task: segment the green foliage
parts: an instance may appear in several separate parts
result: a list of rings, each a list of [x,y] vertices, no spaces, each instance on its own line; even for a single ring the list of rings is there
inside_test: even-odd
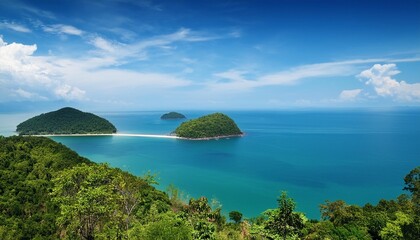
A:
[[[57,177],[53,179],[54,187],[52,192],[53,200],[60,208],[60,214],[57,219],[57,223],[63,231],[62,234],[71,239],[74,238],[93,239],[102,235],[120,237],[122,236],[129,237],[129,231],[133,224],[132,223],[142,219],[135,219],[134,212],[139,212],[143,214],[149,210],[148,205],[162,203],[164,210],[168,209],[168,200],[164,194],[160,200],[158,194],[152,192],[153,188],[144,180],[124,172],[118,169],[113,169],[104,164],[96,165],[87,165],[83,164],[61,172]]]
[[[50,200],[49,193],[54,185],[51,181],[54,174],[63,170],[81,163],[91,164],[88,160],[79,156],[68,148],[47,138],[39,137],[20,137],[14,136],[6,138],[0,138],[0,239],[32,239],[38,237],[45,239],[55,239],[57,236],[57,227],[55,223],[55,218],[58,213],[56,205]]]
[[[341,225],[353,223],[358,224],[359,221],[362,221],[363,217],[362,214],[362,210],[360,207],[347,205],[344,201],[340,200],[333,202],[327,200],[325,205],[323,204],[320,205],[322,219],[329,220],[336,226]]]
[[[295,203],[292,198],[288,198],[286,192],[283,192],[278,200],[278,208],[270,214],[267,222],[266,223],[266,229],[275,234],[279,235],[285,239],[289,236],[297,235],[300,229],[302,229],[304,225],[304,220],[300,214],[294,212],[295,207]]]
[[[229,218],[237,224],[241,222],[242,217],[242,213],[241,213],[237,211],[232,211],[230,212],[229,213]]]
[[[178,136],[180,137],[196,139],[197,138],[207,138],[220,137],[225,136],[238,135],[242,134],[242,133],[236,124],[232,119],[225,115],[221,113],[216,113],[208,115],[193,120],[190,120],[181,124],[174,132]]]
[[[76,134],[99,133],[115,133],[116,129],[114,125],[105,119],[90,113],[83,112],[73,108],[67,107],[59,110],[39,115],[29,119],[19,124],[16,131],[21,135],[29,135],[52,134]]]
[[[64,234],[70,238],[79,236],[85,239],[94,239],[95,234],[99,229],[103,229],[106,223],[112,219],[121,218],[121,213],[114,210],[118,208],[119,196],[114,193],[115,189],[112,183],[114,179],[114,173],[105,165],[97,165],[89,166],[84,164],[62,172],[53,180],[55,186],[52,193],[53,199],[60,207],[60,215],[57,219],[57,223],[65,232]]]
[[[194,229],[193,234],[193,239],[216,239],[216,230],[221,230],[225,224],[225,218],[221,214],[221,210],[222,209],[218,208],[213,211],[206,197],[201,197],[197,199],[190,199],[189,204],[183,207],[181,214],[185,220],[189,222]]]
[[[410,224],[413,220],[411,216],[402,212],[397,212],[395,213],[396,217],[396,219],[392,221],[388,221],[385,226],[380,232],[380,236],[385,240],[393,240],[404,239],[403,237],[403,233],[401,229],[401,226]]]
[[[252,231],[254,235],[265,237],[271,239],[298,239],[306,221],[306,217],[302,214],[294,212],[295,207],[295,203],[292,198],[288,198],[286,192],[282,192],[282,193],[278,200],[278,209],[269,209],[264,212],[266,219],[260,226],[256,225]]]
[[[420,215],[420,167],[416,167],[416,168],[410,171],[410,172],[404,179],[406,186],[405,188],[404,186],[404,190],[408,190],[412,195],[412,199],[415,206],[418,214]]]
[[[185,240],[192,239],[192,234],[193,230],[191,226],[186,222],[172,212],[165,212],[167,213],[162,213],[157,216],[155,221],[150,222],[144,225],[140,235],[140,239],[149,240],[147,239],[154,240],[164,240],[168,239],[179,240]]]
[[[161,119],[165,120],[174,119],[184,119],[186,118],[185,115],[182,114],[177,112],[168,112],[170,113],[166,113],[161,116]]]

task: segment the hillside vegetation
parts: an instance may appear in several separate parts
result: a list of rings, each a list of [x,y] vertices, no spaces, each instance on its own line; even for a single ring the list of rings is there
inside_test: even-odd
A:
[[[211,138],[227,136],[240,135],[243,133],[241,131],[233,120],[224,114],[220,113],[215,113],[213,114],[207,115],[196,119],[190,120],[181,124],[174,132],[179,137],[196,139],[201,138]]]
[[[20,135],[30,135],[53,134],[86,134],[90,133],[93,134],[100,133],[107,134],[116,132],[115,126],[107,120],[91,113],[83,112],[73,108],[67,107],[59,110],[39,115],[29,119],[19,124],[16,130]]]
[[[14,136],[5,138],[0,135],[0,240],[47,239],[81,239],[88,240],[101,239],[182,240],[186,239],[241,240],[303,239],[307,240],[328,239],[372,239],[387,240],[420,239],[420,167],[415,168],[405,176],[405,188],[410,195],[401,195],[395,200],[380,200],[377,205],[367,204],[363,206],[350,205],[341,200],[327,201],[320,205],[321,220],[308,220],[303,213],[296,212],[296,204],[284,191],[277,200],[277,207],[263,212],[261,216],[249,219],[242,219],[242,214],[237,211],[229,212],[231,222],[227,222],[220,205],[215,202],[211,204],[206,197],[183,199],[175,187],[169,186],[166,194],[150,186],[156,183],[153,175],[138,177],[104,164],[97,164],[79,156],[68,148],[47,138]]]
[[[162,121],[163,120],[178,119],[184,119],[186,118],[185,115],[182,114],[177,112],[168,112],[170,113],[166,113],[161,116]]]
[[[142,218],[153,208],[156,213],[168,211],[170,207],[169,200],[166,194],[157,190],[149,184],[150,177],[143,179],[117,169],[111,168],[106,165],[94,163],[83,157],[61,144],[44,137],[26,137],[16,136],[4,138],[0,135],[0,239],[56,239],[60,238],[73,239],[100,239],[108,236],[112,239],[123,239],[135,223],[149,221]]]

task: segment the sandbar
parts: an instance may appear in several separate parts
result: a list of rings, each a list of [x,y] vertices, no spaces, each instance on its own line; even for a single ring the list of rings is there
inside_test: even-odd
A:
[[[83,137],[102,136],[117,136],[128,137],[138,137],[157,138],[165,138],[176,139],[180,139],[179,137],[170,135],[147,134],[140,134],[120,133],[113,133],[111,134],[51,134],[31,135],[34,136],[53,137]]]
[[[229,138],[241,137],[245,135],[243,134],[232,135],[220,136],[213,137],[199,138],[191,138],[179,137],[174,135],[152,134],[146,134],[124,133],[111,133],[109,134],[50,134],[30,135],[32,136],[53,137],[88,137],[101,136],[132,137],[156,138],[178,139],[183,140],[199,140],[197,141],[204,140],[215,140]]]

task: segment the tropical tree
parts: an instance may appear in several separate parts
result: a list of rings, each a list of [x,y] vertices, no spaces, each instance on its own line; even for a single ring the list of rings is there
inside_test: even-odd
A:
[[[409,239],[420,239],[420,165],[412,170],[406,175],[404,179],[406,186],[403,190],[408,190],[411,194],[411,201],[413,205],[413,220],[410,224],[401,226],[404,236],[404,238]]]
[[[410,224],[412,222],[412,218],[409,215],[402,212],[396,212],[396,219],[392,221],[387,222],[385,227],[380,231],[380,236],[385,240],[395,240],[404,239],[402,229],[401,231],[401,226]]]
[[[230,212],[229,213],[229,218],[237,224],[241,222],[242,217],[242,213],[241,213],[237,211],[232,211]]]
[[[105,231],[115,231],[116,235],[120,235],[120,229],[114,229],[118,228],[119,224],[107,224],[108,222],[117,220],[121,217],[122,213],[117,211],[120,196],[114,193],[116,190],[112,183],[114,177],[114,173],[108,166],[103,164],[97,165],[89,165],[83,164],[70,169],[62,171],[57,177],[53,179],[54,185],[52,193],[53,199],[60,207],[60,214],[57,220],[57,224],[64,230],[64,234],[69,237],[80,237],[87,240],[93,240],[97,233]]]
[[[279,236],[283,239],[293,238],[297,237],[301,229],[303,229],[305,220],[301,214],[294,212],[295,208],[295,203],[293,199],[287,197],[287,193],[283,191],[278,200],[278,208],[267,212],[268,218],[265,225],[264,229],[268,230],[269,233],[275,236]]]
[[[327,200],[325,204],[320,204],[321,215],[324,220],[329,220],[336,226],[353,223],[357,223],[362,220],[363,216],[362,215],[363,211],[359,206],[347,205],[344,201],[340,200],[335,201],[331,202]]]

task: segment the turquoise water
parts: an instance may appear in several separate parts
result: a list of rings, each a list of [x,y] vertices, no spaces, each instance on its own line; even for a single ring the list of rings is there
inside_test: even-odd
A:
[[[227,112],[247,135],[243,137],[208,141],[191,141],[172,139],[164,139],[129,137],[54,137],[53,139],[66,145],[80,154],[96,162],[107,162],[112,166],[140,175],[150,170],[159,174],[160,183],[157,187],[163,190],[172,183],[184,192],[186,198],[204,196],[217,199],[222,205],[225,213],[234,210],[242,211],[246,217],[256,216],[266,209],[276,207],[276,198],[284,190],[296,201],[298,210],[304,212],[310,218],[320,218],[319,205],[325,201],[342,199],[351,204],[377,203],[381,198],[389,199],[394,198],[403,192],[403,177],[412,169],[420,164],[420,111],[407,110],[393,111],[290,111],[268,112]],[[179,125],[181,121],[163,121],[158,118],[163,112],[123,112],[119,113],[98,113],[115,124],[121,133],[138,133],[161,134],[169,133]],[[190,119],[210,112],[186,112],[185,113]]]

